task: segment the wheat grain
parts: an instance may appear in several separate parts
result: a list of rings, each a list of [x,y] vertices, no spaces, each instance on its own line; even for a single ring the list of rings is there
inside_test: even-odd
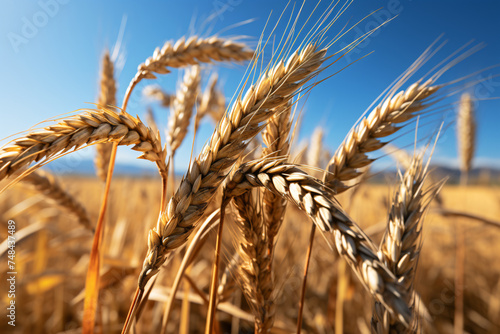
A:
[[[405,301],[405,292],[385,264],[380,261],[376,255],[377,249],[371,241],[355,223],[350,219],[337,202],[331,199],[332,195],[324,186],[322,182],[311,177],[293,165],[282,164],[279,160],[262,159],[256,162],[243,164],[225,186],[225,193],[227,197],[234,196],[240,196],[253,187],[263,187],[281,196],[286,198],[308,214],[316,225],[324,234],[329,233],[333,235],[338,252],[345,258],[360,279],[377,301],[381,302],[391,313],[395,317],[405,324],[410,322],[411,315]]]
[[[41,171],[31,173],[22,179],[23,183],[31,184],[35,190],[42,194],[54,202],[60,207],[72,213],[78,220],[81,225],[90,230],[93,229],[87,212],[82,204],[75,199],[71,194],[64,190],[51,174]]]
[[[199,66],[192,66],[190,69],[186,70],[183,81],[180,86],[173,101],[171,114],[169,118],[167,141],[171,149],[171,155],[173,156],[185,137],[196,101],[199,94],[199,86],[201,78]]]
[[[388,98],[373,110],[367,117],[362,119],[358,125],[350,131],[346,138],[328,164],[327,171],[324,176],[325,183],[337,193],[341,193],[350,187],[344,182],[358,177],[361,173],[358,169],[369,165],[374,161],[365,154],[381,148],[385,144],[379,139],[388,136],[399,130],[398,125],[405,122],[414,117],[427,106],[425,102],[429,102],[429,98],[439,89],[439,86],[432,86],[432,81],[429,80],[423,83],[418,82],[411,85],[408,89]]]
[[[414,321],[413,328],[417,333],[418,324],[416,311],[413,304],[414,294],[413,283],[421,247],[421,233],[425,211],[442,186],[442,182],[433,184],[428,190],[424,191],[424,183],[428,175],[426,166],[422,166],[422,155],[413,158],[409,167],[406,171],[394,196],[389,214],[387,228],[381,243],[379,257],[386,263],[388,267],[405,289],[406,303],[411,306]],[[397,318],[391,317],[380,303],[375,303],[374,312],[372,319],[372,328],[375,333],[391,333],[404,331],[405,327]]]
[[[218,125],[209,142],[192,164],[174,196],[170,201],[166,212],[161,213],[155,228],[150,231],[148,242],[148,251],[139,280],[139,288],[143,289],[146,282],[159,271],[160,266],[165,262],[169,254],[185,243],[218,187],[227,175],[228,169],[232,167],[249,142],[263,127],[262,123],[274,114],[275,109],[287,104],[301,87],[316,74],[324,59],[326,49],[319,50],[312,44],[308,44],[302,50],[294,52],[285,63],[281,61],[262,74],[256,84],[249,87],[243,98],[236,100],[229,114],[224,116]]]
[[[104,107],[116,105],[116,83],[114,77],[114,65],[110,58],[108,50],[103,55],[102,64],[100,86],[100,91],[97,103]],[[104,182],[106,179],[112,147],[111,143],[96,144],[96,155],[94,161],[97,176]]]
[[[156,134],[139,119],[124,112],[118,113],[117,111],[99,106],[98,108],[60,120],[58,124],[50,126],[38,131],[29,133],[23,137],[16,139],[9,143],[0,150],[0,180],[10,175],[33,162],[38,162],[37,166],[56,158],[67,152],[98,143],[116,142],[120,145],[136,145],[131,149],[142,152],[141,158],[157,163],[161,175],[166,175],[166,150],[162,148],[159,134]]]

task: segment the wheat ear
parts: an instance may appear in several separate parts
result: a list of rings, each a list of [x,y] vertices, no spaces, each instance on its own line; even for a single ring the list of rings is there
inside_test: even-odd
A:
[[[413,284],[421,247],[421,233],[425,212],[429,205],[441,188],[443,182],[435,183],[429,190],[424,190],[424,183],[428,177],[427,167],[422,165],[422,155],[414,157],[404,175],[394,196],[388,218],[388,222],[385,234],[381,242],[379,256],[385,263],[405,289],[405,300],[414,314],[412,328],[418,333],[418,314],[414,304],[414,289]],[[374,312],[372,319],[372,328],[375,333],[383,333],[404,332],[405,326],[400,321],[389,314],[380,303],[375,303]]]
[[[186,70],[183,81],[176,93],[176,95],[172,105],[172,109],[168,125],[168,136],[167,140],[172,152],[172,157],[184,139],[187,132],[192,114],[199,92],[199,86],[201,78],[199,66],[193,66],[187,70]]]
[[[39,131],[29,133],[25,136],[14,140],[0,150],[0,180],[26,166],[36,161],[39,165],[54,159],[71,150],[76,150],[97,143],[115,142],[119,145],[136,145],[131,149],[142,152],[140,158],[156,162],[161,175],[166,175],[166,150],[162,148],[159,134],[156,134],[139,119],[124,112],[118,112],[98,105],[98,109],[92,110],[60,120],[58,124],[47,127]]]
[[[471,169],[475,148],[475,141],[476,125],[473,99],[469,93],[463,93],[460,99],[457,121],[457,132],[459,152],[460,162],[460,168],[463,174],[467,174]]]
[[[389,310],[391,314],[407,325],[411,319],[411,314],[405,302],[405,292],[385,264],[381,262],[376,254],[377,249],[364,233],[347,215],[336,201],[332,199],[332,194],[324,186],[322,182],[311,177],[293,165],[282,164],[279,160],[262,159],[256,162],[243,164],[225,186],[225,193],[227,197],[234,196],[240,196],[253,187],[263,187],[287,199],[309,215],[315,224],[324,234],[329,233],[333,235],[338,252],[343,256],[371,294]]]
[[[268,333],[272,327],[274,320],[274,312],[275,306],[272,297],[274,285],[273,274],[271,268],[271,257],[268,251],[268,244],[262,217],[258,203],[252,196],[252,192],[248,191],[240,196],[234,197],[232,202],[235,210],[235,219],[241,233],[239,236],[237,250],[242,262],[238,269],[239,277],[241,281],[243,293],[254,312],[255,318],[255,333]]]
[[[175,97],[175,95],[168,94],[168,93],[162,90],[159,86],[153,85],[148,85],[143,89],[142,94],[146,97],[160,102],[162,106],[167,108],[171,107],[173,101]]]
[[[60,185],[51,174],[41,171],[31,173],[22,179],[23,183],[31,184],[34,188],[37,191],[54,202],[60,207],[73,214],[78,220],[81,225],[90,230],[93,230],[88,214],[83,205],[64,189]]]
[[[282,157],[287,157],[289,154],[290,143],[289,138],[292,124],[291,119],[291,110],[292,106],[290,103],[286,108],[272,116],[269,120],[262,134],[263,143],[267,146],[263,149],[262,156],[270,158]],[[268,239],[268,247],[270,254],[272,254],[276,237],[283,222],[287,201],[281,197],[272,192],[265,190],[262,197],[264,222]]]
[[[249,87],[244,97],[236,100],[228,115],[223,116],[209,142],[192,164],[174,196],[169,202],[167,211],[161,213],[155,228],[150,231],[148,241],[148,251],[139,280],[139,288],[143,289],[146,282],[159,271],[160,266],[166,261],[168,255],[186,242],[215,192],[250,140],[262,129],[263,125],[274,113],[277,108],[287,104],[302,86],[316,74],[324,59],[327,49],[317,50],[314,44],[308,44],[303,49],[292,54],[285,64],[282,60],[268,70],[261,74],[256,84]]]
[[[461,176],[460,182],[462,186],[466,186],[468,182],[468,178],[472,165],[475,148],[475,139],[476,125],[475,121],[473,100],[470,94],[465,93],[460,97],[459,109],[457,119],[457,133],[459,153]],[[466,236],[463,225],[458,220],[455,229],[456,246],[455,265],[455,292],[454,329],[454,333],[462,333],[464,330],[464,297],[465,275]]]
[[[110,58],[108,50],[104,54],[102,61],[101,77],[100,82],[100,89],[99,96],[97,101],[98,105],[104,106],[104,107],[116,105],[116,83],[114,77],[114,65]],[[96,144],[96,155],[94,161],[97,176],[103,181],[106,179],[112,147],[112,143]]]
[[[241,61],[250,60],[253,56],[254,52],[248,49],[246,45],[228,40],[222,39],[215,36],[207,38],[192,36],[186,40],[184,37],[176,42],[170,41],[166,42],[161,49],[156,48],[152,57],[149,57],[143,64],[139,65],[136,74],[129,84],[125,97],[124,107],[126,107],[127,102],[130,95],[135,86],[143,79],[155,79],[157,74],[166,74],[170,72],[169,67],[176,68],[203,63],[208,63],[214,61]]]
[[[309,148],[307,156],[307,163],[310,167],[314,167],[321,168],[321,161],[323,149],[323,141],[324,133],[322,127],[318,126],[314,131],[311,137]]]
[[[388,98],[373,110],[367,117],[362,119],[358,125],[350,131],[346,138],[328,164],[327,171],[324,176],[325,183],[337,193],[341,193],[350,187],[344,182],[350,180],[357,178],[361,173],[359,169],[369,165],[373,160],[368,158],[367,153],[377,150],[386,145],[379,139],[388,136],[394,133],[400,129],[399,125],[414,117],[421,111],[428,106],[429,99],[439,88],[439,86],[431,86],[432,80],[429,80],[423,83],[418,82],[411,85],[408,89]]]
[[[218,77],[216,73],[213,73],[210,78],[207,87],[203,93],[199,102],[198,108],[195,116],[194,127],[196,133],[199,127],[201,121],[206,115],[211,113],[213,109],[219,108],[217,86]],[[215,121],[218,122],[220,118]]]

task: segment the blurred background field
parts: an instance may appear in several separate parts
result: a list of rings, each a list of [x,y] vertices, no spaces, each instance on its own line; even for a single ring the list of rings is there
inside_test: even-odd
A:
[[[14,331],[2,321],[1,331],[7,333],[78,333],[81,325],[82,311],[82,296],[92,235],[77,224],[76,219],[66,212],[56,208],[42,196],[32,191],[29,187],[19,184],[0,195],[2,222],[0,237],[5,240],[7,218],[15,220],[18,235],[24,235],[17,243],[17,308],[18,324]],[[454,224],[464,224],[467,236],[465,269],[466,281],[464,298],[466,331],[470,333],[497,333],[500,329],[500,264],[497,258],[499,250],[500,228],[482,222],[453,217],[446,218],[439,214],[440,206],[433,202],[423,227],[423,246],[415,285],[439,334],[452,332],[454,301]],[[156,178],[133,178],[120,176],[113,183],[106,230],[102,287],[98,315],[98,324],[104,333],[119,333],[130,302],[146,249],[147,230],[156,222],[155,209],[159,202],[159,186]],[[370,297],[347,269],[342,272],[339,258],[330,252],[321,235],[317,233],[317,245],[314,249],[309,273],[304,316],[304,326],[308,333],[329,333],[333,331],[340,275],[344,293],[344,328],[346,333],[368,332],[372,310]],[[305,215],[298,210],[289,210],[278,243],[276,258],[278,289],[276,300],[277,308],[276,333],[293,332],[303,267],[303,258],[310,226]],[[353,197],[350,192],[341,195],[338,200],[346,206],[354,219],[378,242],[384,229],[393,186],[369,183],[360,186]],[[449,184],[441,191],[442,205],[448,209],[468,213],[494,221],[500,216],[500,189],[496,186],[472,185],[466,188]],[[166,290],[170,287],[179,260],[174,260],[161,275],[138,326],[139,332],[148,332],[159,328]],[[60,180],[86,206],[91,218],[95,219],[98,212],[102,183],[95,177],[66,176]],[[204,293],[208,293],[211,260],[215,234],[213,230],[199,254],[190,274],[191,278]],[[206,310],[204,306],[193,304],[190,319],[192,333],[203,332]],[[234,251],[231,239],[231,225],[227,223],[223,257],[225,266]],[[220,327],[226,328],[238,318],[219,311]],[[177,330],[180,306],[179,300],[169,325],[170,333]],[[236,291],[231,301],[241,302],[241,308],[251,318],[248,306]],[[252,332],[252,323],[240,318],[241,333]],[[2,315],[4,319],[8,299],[2,296]],[[0,269],[6,273],[6,257],[3,251]],[[6,280],[1,280],[2,292],[6,287]]]

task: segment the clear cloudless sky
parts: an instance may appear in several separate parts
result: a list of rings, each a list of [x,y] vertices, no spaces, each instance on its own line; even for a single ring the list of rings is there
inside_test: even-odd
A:
[[[216,33],[223,37],[239,36],[254,48],[269,17],[268,34],[288,2],[265,0],[152,1],[117,1],[48,0],[28,1],[4,0],[0,13],[0,95],[1,107],[0,138],[5,138],[51,117],[90,106],[85,102],[95,102],[98,92],[98,77],[101,57],[105,48],[113,49],[117,41],[121,41],[117,66],[118,100],[120,105],[127,85],[139,65],[166,41],[193,34],[207,36]],[[333,150],[340,144],[350,127],[380,94],[440,35],[446,44],[415,78],[419,78],[454,51],[472,40],[476,43],[484,42],[485,47],[448,71],[438,82],[446,82],[483,70],[473,75],[468,82],[480,82],[476,87],[467,89],[477,100],[477,165],[500,167],[500,76],[500,68],[487,68],[500,63],[500,2],[496,0],[471,1],[459,0],[377,0],[367,1],[355,0],[326,34],[328,42],[346,25],[350,26],[373,11],[380,9],[339,40],[331,49],[336,51],[385,20],[394,17],[346,57],[334,64],[322,74],[322,78],[334,73],[363,56],[368,55],[316,87],[303,103],[303,122],[298,141],[309,137],[318,124],[325,129],[325,144]],[[455,128],[452,122],[458,94],[447,99],[437,117],[445,117],[446,128],[439,141],[434,160],[456,167],[456,145]],[[157,84],[172,92],[181,79],[182,71],[174,70],[171,74],[160,76],[159,80],[148,80],[133,93],[128,113],[143,116],[147,105],[153,105],[160,123],[166,124],[168,112],[142,97],[141,90],[146,84]],[[245,65],[217,65],[204,67],[203,85],[212,71],[217,71],[227,99],[233,95],[245,73]],[[425,141],[441,122],[435,118],[420,120],[419,138]],[[180,149],[176,165],[178,171],[185,169],[191,150],[190,139]],[[213,124],[206,120],[197,136],[195,150],[199,150],[210,135]],[[302,36],[331,4],[322,0]],[[130,163],[139,155],[128,149],[120,149],[118,161]],[[275,34],[275,44],[279,40],[292,9],[291,2]],[[318,1],[308,0],[304,6],[300,26],[317,5]],[[414,133],[395,142],[411,149]],[[92,147],[79,154],[84,158],[91,158],[93,151]],[[265,60],[271,59],[271,45],[266,51]],[[119,27],[124,27],[121,39]],[[297,1],[295,12],[302,2]],[[463,84],[454,87],[464,89]]]

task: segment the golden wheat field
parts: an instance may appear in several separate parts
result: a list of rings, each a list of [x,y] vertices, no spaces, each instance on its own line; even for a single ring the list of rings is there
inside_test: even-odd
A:
[[[211,28],[160,44],[137,68],[126,87],[120,87],[117,78],[123,65],[114,52],[105,48],[100,55],[96,103],[27,127],[25,132],[6,134],[0,152],[0,207],[1,333],[298,333],[500,333],[500,220],[500,179],[495,168],[475,168],[476,153],[484,151],[479,102],[497,99],[492,93],[480,95],[481,89],[494,89],[500,66],[486,63],[480,71],[456,70],[485,48],[481,42],[465,42],[449,52],[441,36],[431,41],[366,109],[352,112],[360,119],[341,131],[340,127],[351,110],[331,115],[333,130],[344,134],[337,148],[327,142],[329,123],[318,118],[317,128],[308,130],[316,106],[314,91],[327,86],[339,76],[370,54],[365,46],[398,15],[380,20],[385,9],[369,11],[359,20],[341,20],[353,1],[335,1],[319,6],[289,3],[263,27],[263,33],[253,41],[244,36],[212,32]],[[433,159],[449,149],[449,131],[456,136],[456,168],[434,164]],[[119,157],[126,149],[152,168],[138,172],[123,165]],[[226,65],[243,75],[237,86],[219,74],[218,67]],[[92,171],[84,170],[80,150],[92,153]],[[39,6],[53,15],[65,3],[59,1]],[[370,28],[353,39],[348,36],[367,20]],[[176,75],[176,88],[153,84]],[[71,172],[60,167],[75,155]],[[231,1],[224,8],[236,11],[240,1]]]

